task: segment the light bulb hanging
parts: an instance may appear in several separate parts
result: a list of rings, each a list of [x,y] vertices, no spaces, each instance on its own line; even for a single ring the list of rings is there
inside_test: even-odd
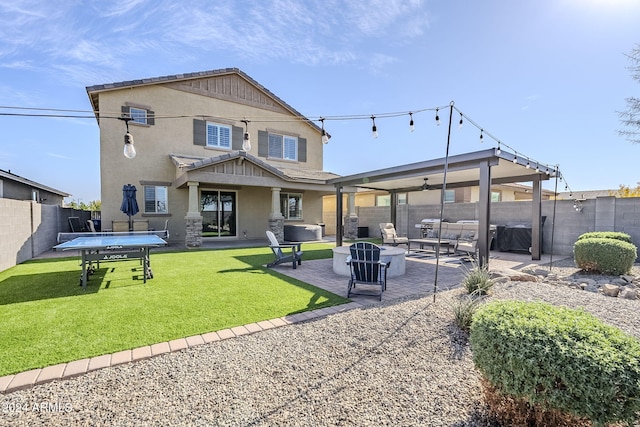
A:
[[[324,144],[328,144],[329,140],[329,137],[324,128],[324,121],[325,119],[321,117],[320,120],[322,127],[322,131],[321,129],[322,135],[322,143]]]
[[[513,160],[512,160],[514,164],[518,162],[517,155],[517,153],[514,153],[514,157]]]
[[[248,131],[248,126],[249,120],[241,120],[241,122],[245,124],[245,131],[243,139],[242,148],[243,151],[248,152],[251,150],[251,146],[250,135]]]
[[[498,146],[496,152],[496,153],[498,156],[501,155],[501,150],[500,143],[498,140]]]
[[[137,154],[134,145],[134,140],[132,135],[129,131],[128,124],[132,119],[129,117],[119,117],[118,119],[124,121],[126,126],[126,132],[124,136],[124,146],[123,153],[126,158],[131,159],[135,158],[136,154]]]
[[[373,123],[372,128],[372,136],[374,139],[378,138],[377,125],[376,127],[375,120],[375,116],[371,116],[372,122]]]
[[[480,143],[483,143],[484,142],[483,129],[481,129],[480,135],[479,140],[480,138]]]
[[[458,129],[459,128],[460,130],[463,126],[463,117],[462,113],[460,113],[460,117]]]
[[[414,122],[412,114],[414,113],[410,112],[409,115],[410,115],[410,119],[409,126],[410,132],[414,132],[415,128],[414,126]]]
[[[439,112],[439,108],[436,108],[436,114],[435,119],[437,127],[438,126],[440,125],[440,119],[438,113]]]

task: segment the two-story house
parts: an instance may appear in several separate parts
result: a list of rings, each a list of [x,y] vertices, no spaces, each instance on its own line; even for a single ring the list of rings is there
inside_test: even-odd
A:
[[[323,130],[239,69],[232,68],[90,86],[87,92],[100,128],[100,149],[102,226],[107,229],[112,221],[128,218],[120,211],[124,185],[131,184],[137,187],[138,218],[148,220],[151,228],[161,228],[168,218],[171,241],[183,241],[188,246],[199,246],[204,239],[252,239],[265,237],[265,230],[272,229],[282,240],[284,224],[317,224],[322,222],[322,197],[336,190],[325,182],[336,175],[323,171]]]

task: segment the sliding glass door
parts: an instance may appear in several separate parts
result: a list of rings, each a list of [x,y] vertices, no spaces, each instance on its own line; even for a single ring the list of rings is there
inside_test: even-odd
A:
[[[201,212],[203,219],[203,237],[233,237],[237,236],[237,193],[232,191],[206,190],[202,190],[200,200]]]

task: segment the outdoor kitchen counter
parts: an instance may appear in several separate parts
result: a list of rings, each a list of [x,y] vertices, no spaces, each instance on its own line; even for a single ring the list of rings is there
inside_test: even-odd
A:
[[[382,260],[390,260],[391,262],[389,269],[387,271],[387,277],[390,278],[401,276],[406,273],[405,258],[405,249],[397,247],[386,247],[382,246],[380,255]],[[333,251],[333,270],[337,275],[350,276],[350,270],[349,265],[345,262],[350,253],[349,246],[341,246],[332,249]]]

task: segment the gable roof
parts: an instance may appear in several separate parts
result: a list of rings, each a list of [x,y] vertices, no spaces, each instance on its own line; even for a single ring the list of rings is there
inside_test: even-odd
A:
[[[286,181],[290,182],[324,184],[330,179],[338,178],[340,176],[333,173],[324,171],[290,168],[279,168],[267,163],[256,157],[243,151],[236,151],[225,154],[206,158],[186,155],[174,154],[169,155],[171,160],[175,166],[186,172],[193,171],[237,159],[245,160]]]
[[[85,87],[90,100],[96,119],[99,119],[100,110],[99,107],[99,94],[103,92],[153,85],[165,85],[228,75],[235,75],[244,80],[271,99],[282,108],[294,116],[301,118],[317,131],[321,133],[321,128],[312,121],[308,119],[291,106],[241,70],[237,68],[226,68],[213,70],[171,75],[103,84],[96,85]]]
[[[14,174],[9,171],[7,171],[0,169],[0,179],[5,179],[9,180],[51,193],[59,195],[63,197],[68,197],[72,195],[48,186],[44,185],[28,179]]]

